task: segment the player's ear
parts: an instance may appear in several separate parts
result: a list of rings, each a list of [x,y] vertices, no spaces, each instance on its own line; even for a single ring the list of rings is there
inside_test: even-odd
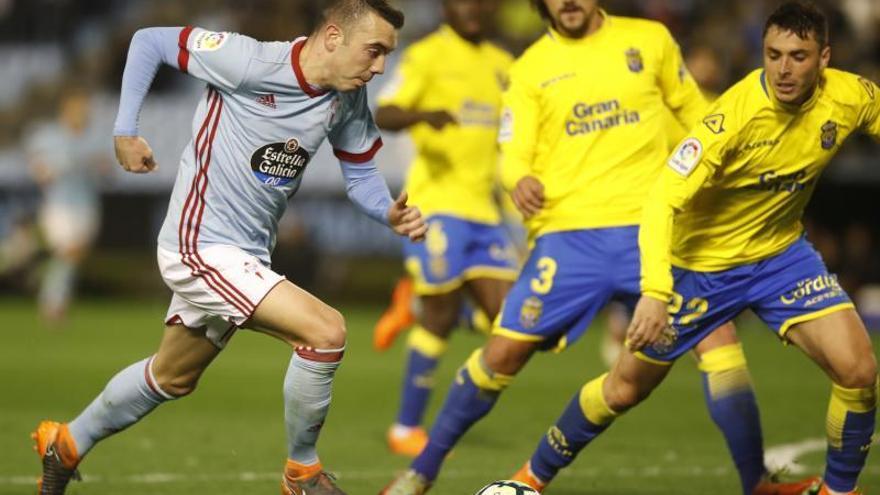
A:
[[[323,38],[325,49],[329,52],[333,52],[344,43],[344,34],[341,28],[336,23],[328,23],[323,30],[324,40]]]
[[[829,65],[831,56],[831,49],[830,45],[827,45],[820,50],[820,68],[824,70]]]

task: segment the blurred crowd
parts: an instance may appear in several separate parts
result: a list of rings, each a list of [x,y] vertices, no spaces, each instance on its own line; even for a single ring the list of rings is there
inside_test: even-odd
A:
[[[0,53],[5,62],[0,68],[0,191],[8,191],[21,186],[4,178],[16,175],[4,170],[4,163],[17,168],[34,131],[57,117],[62,100],[72,86],[83,89],[97,106],[104,101],[104,117],[99,132],[109,132],[107,119],[115,112],[115,100],[130,38],[139,27],[192,24],[212,29],[238,31],[262,40],[289,40],[310,30],[321,2],[312,0],[49,0],[0,0]],[[779,3],[774,0],[608,0],[600,2],[609,13],[654,18],[668,26],[683,48],[689,69],[707,92],[717,94],[761,63],[761,41],[764,18]],[[868,214],[855,219],[814,218],[809,228],[813,239],[849,290],[880,281],[880,260],[876,246],[880,224]],[[818,0],[831,20],[832,64],[880,81],[880,3],[876,0]],[[544,31],[544,25],[527,0],[494,0],[499,6],[494,39],[514,53],[519,53]],[[859,136],[840,157],[840,164],[829,169],[830,180],[880,186],[880,173],[875,165],[876,147]],[[400,40],[403,46],[436,28],[441,16],[440,0],[398,0],[408,19]],[[0,208],[0,268],[12,248],[24,228]],[[186,80],[163,69],[157,76],[150,98],[187,93]],[[189,106],[182,109],[172,101],[164,107],[178,111],[173,118],[165,114],[152,117],[155,123],[176,119],[186,124],[190,116]],[[302,221],[292,220],[298,231],[286,237],[302,243]],[[407,160],[392,161],[401,176]],[[104,159],[112,161],[112,150],[106,149]],[[822,201],[844,202],[833,195]],[[31,173],[34,189],[40,180]],[[173,162],[163,172],[173,172]]]

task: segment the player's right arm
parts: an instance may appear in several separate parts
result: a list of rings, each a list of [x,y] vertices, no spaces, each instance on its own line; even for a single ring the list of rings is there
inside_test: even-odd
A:
[[[382,90],[379,96],[379,106],[375,115],[376,124],[383,130],[396,131],[404,130],[416,124],[425,123],[436,130],[440,130],[447,125],[456,123],[455,119],[447,110],[439,109],[430,110],[419,108],[420,101],[426,92],[430,81],[430,64],[425,60],[427,53],[423,53],[426,46],[417,44],[406,50],[392,78]]]
[[[220,89],[230,92],[236,90],[245,80],[250,59],[248,55],[258,43],[250,38],[232,33],[213,32],[191,27],[154,27],[138,30],[132,38],[123,75],[119,109],[113,131],[116,155],[120,164],[125,170],[136,173],[151,172],[156,166],[150,146],[138,133],[138,116],[154,77],[160,66],[164,64],[203,80]]]
[[[735,136],[733,115],[729,115],[722,99],[709,110],[709,115],[725,115],[727,122],[726,126],[711,126],[702,122],[698,123],[672,153],[651,190],[643,209],[643,215],[639,231],[639,242],[641,261],[641,287],[642,297],[637,306],[627,332],[627,346],[635,352],[655,342],[667,325],[666,307],[673,294],[671,251],[675,215],[686,208],[693,197],[717,173]]]
[[[501,149],[501,169],[500,176],[502,185],[509,193],[515,205],[524,218],[529,218],[540,211],[544,203],[544,187],[540,180],[532,174],[532,166],[534,162],[536,145],[538,136],[539,102],[536,90],[530,86],[523,76],[524,71],[521,65],[511,71],[510,83],[503,95],[503,108],[498,139]]]

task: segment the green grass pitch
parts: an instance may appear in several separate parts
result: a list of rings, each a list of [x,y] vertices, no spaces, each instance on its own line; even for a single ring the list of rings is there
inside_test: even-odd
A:
[[[285,455],[281,386],[290,353],[283,344],[261,335],[241,331],[205,375],[194,396],[165,405],[139,424],[99,445],[81,466],[86,482],[72,484],[70,494],[276,494]],[[152,353],[160,336],[164,302],[87,301],[75,307],[69,327],[60,332],[46,329],[36,320],[34,304],[21,300],[0,301],[3,341],[0,347],[0,495],[32,493],[39,466],[28,435],[41,418],[69,420],[89,402],[117,370]],[[684,358],[648,402],[619,421],[611,430],[589,447],[547,492],[552,495],[593,494],[738,494],[737,478],[722,440],[705,411],[698,374],[691,358]],[[470,495],[487,482],[509,476],[530,455],[534,445],[581,384],[602,371],[598,356],[599,332],[592,332],[562,355],[539,355],[521,374],[490,415],[467,434],[447,462],[433,493],[440,495]],[[402,344],[382,355],[371,351],[371,329],[379,307],[344,307],[350,335],[346,358],[337,376],[333,404],[319,447],[325,467],[339,474],[340,485],[353,495],[374,494],[409,462],[387,453],[383,436],[396,411],[403,356]],[[782,347],[759,323],[741,322],[741,328],[761,407],[766,445],[771,446],[822,438],[829,385],[824,376],[795,349]],[[430,416],[437,410],[455,369],[481,341],[479,336],[459,332],[440,370]],[[880,453],[874,453],[862,478],[863,489],[880,489]],[[812,472],[820,472],[824,453],[815,451],[802,455],[799,461]]]

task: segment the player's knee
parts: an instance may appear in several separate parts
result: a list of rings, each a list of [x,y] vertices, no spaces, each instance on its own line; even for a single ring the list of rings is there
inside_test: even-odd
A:
[[[188,395],[194,392],[197,386],[199,378],[199,374],[188,374],[172,375],[157,373],[156,377],[156,383],[163,393],[174,398],[180,398]]]
[[[646,399],[651,394],[651,388],[640,386],[636,381],[628,380],[618,377],[609,376],[610,384],[604,388],[604,397],[609,408],[618,413],[622,413],[630,409]]]
[[[466,362],[464,368],[474,385],[483,390],[494,393],[499,393],[505,390],[512,382],[514,375],[501,373],[495,370],[485,361],[483,349],[478,349],[472,353]]]
[[[838,371],[836,381],[839,386],[852,389],[863,388],[870,388],[874,386],[877,380],[877,363],[875,358],[872,354],[861,359],[854,360],[847,362],[844,369]]]
[[[499,336],[493,336],[489,340],[482,353],[482,359],[486,367],[494,372],[510,375],[515,375],[528,361],[537,346],[537,343],[517,341]]]
[[[328,306],[321,311],[317,320],[316,328],[309,334],[307,344],[316,349],[340,349],[345,347],[346,339],[346,325],[344,316],[338,311]]]

